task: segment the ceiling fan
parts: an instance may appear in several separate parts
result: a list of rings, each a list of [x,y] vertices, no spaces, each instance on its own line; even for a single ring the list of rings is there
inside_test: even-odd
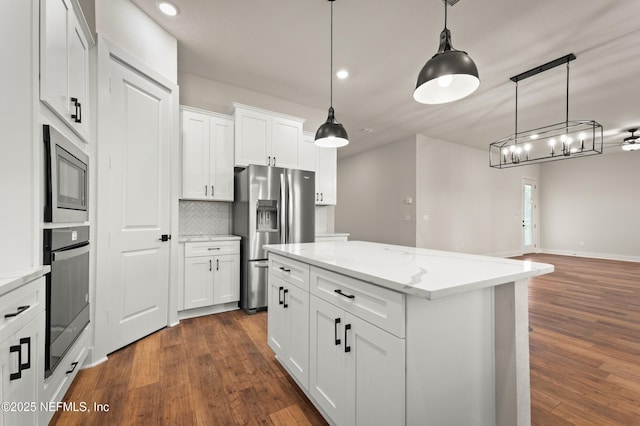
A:
[[[634,133],[639,130],[636,128],[632,129],[627,130],[631,133],[631,136],[624,138],[623,142],[622,143],[622,149],[626,151],[629,151],[640,150],[640,136],[636,136]]]

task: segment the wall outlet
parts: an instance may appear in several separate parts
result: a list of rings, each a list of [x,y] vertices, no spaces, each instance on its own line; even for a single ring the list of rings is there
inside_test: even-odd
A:
[[[407,199],[406,197],[404,201],[405,203],[406,204],[411,205],[413,203],[413,199],[411,197],[407,197]]]
[[[405,221],[410,221],[411,219],[411,215],[407,214],[406,216],[405,214],[405,218],[404,216]]]
[[[428,214],[424,214],[423,217],[423,221],[429,221],[429,216]]]

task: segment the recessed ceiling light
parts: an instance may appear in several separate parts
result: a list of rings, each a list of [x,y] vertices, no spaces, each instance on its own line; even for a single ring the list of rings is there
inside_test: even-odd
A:
[[[171,2],[163,1],[159,3],[158,2],[158,7],[162,13],[163,12],[165,15],[172,16],[176,16],[179,12],[179,8]]]
[[[349,72],[348,71],[344,69],[341,69],[336,72],[336,77],[339,79],[345,79],[349,76]]]

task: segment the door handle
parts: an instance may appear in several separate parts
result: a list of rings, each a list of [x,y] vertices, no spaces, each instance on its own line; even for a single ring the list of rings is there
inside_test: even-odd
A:
[[[284,288],[285,287],[280,286],[279,289],[279,304],[282,305],[284,303],[282,297],[282,292]]]
[[[288,289],[284,289],[283,299],[284,305],[283,307],[286,308],[288,308],[288,305],[286,301],[286,296],[289,290]]]
[[[351,328],[351,324],[346,324],[345,327],[344,339],[345,343],[345,353],[350,352],[352,347],[348,346],[347,339],[347,334],[348,332]]]
[[[162,234],[160,239],[159,240],[163,242],[165,242],[171,240],[171,235],[169,234]]]
[[[219,259],[216,259],[216,270],[219,270]]]
[[[341,340],[338,337],[338,324],[340,324],[341,320],[340,318],[335,318],[334,323],[334,335],[335,345],[339,345],[341,344]]]
[[[273,160],[273,166],[276,166],[276,158],[274,155]]]
[[[268,165],[271,166],[271,156],[268,156]]]
[[[211,195],[213,198],[214,194],[215,196],[214,185],[211,185]]]
[[[208,194],[208,185],[205,185],[205,196],[209,195]]]
[[[27,362],[25,363],[20,363],[20,371],[28,369],[31,367],[30,360],[31,362],[31,340],[30,336],[25,338],[21,338],[19,341],[20,345],[20,354],[22,351],[22,345],[26,344],[27,346]]]
[[[350,299],[354,299],[355,297],[355,295],[351,295],[343,293],[341,289],[335,289],[334,292],[340,295]]]
[[[10,373],[10,381],[16,380],[21,378],[21,367],[22,363],[21,356],[21,346],[19,345],[13,345],[15,346],[10,346],[9,351],[10,353],[17,352],[18,354],[18,361],[17,365],[18,367],[18,371],[14,373]]]
[[[72,102],[75,109],[75,113],[71,115],[71,118],[75,120],[76,123],[81,123],[81,104],[76,97],[71,97],[70,100]]]
[[[323,194],[321,191],[320,196],[320,201],[323,202]]]
[[[210,266],[209,271],[212,271],[212,261],[210,258],[209,261]]]

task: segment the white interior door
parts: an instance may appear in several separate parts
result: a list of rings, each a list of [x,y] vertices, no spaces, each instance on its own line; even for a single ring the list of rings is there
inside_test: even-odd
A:
[[[535,179],[523,177],[522,194],[522,250],[524,254],[528,253],[532,253],[536,251],[537,243],[538,226],[537,225],[537,183]]]
[[[170,165],[169,161],[171,129],[171,92],[167,89],[110,56],[109,61],[110,98],[105,119],[99,126],[106,126],[108,138],[100,141],[99,153],[108,155],[108,173],[100,172],[100,191],[108,189],[106,211],[98,211],[98,221],[101,227],[108,226],[108,253],[98,253],[98,263],[106,261],[106,271],[98,277],[99,295],[107,301],[105,321],[106,354],[168,325],[168,295],[170,244],[160,240],[161,234],[168,234],[170,229]]]

